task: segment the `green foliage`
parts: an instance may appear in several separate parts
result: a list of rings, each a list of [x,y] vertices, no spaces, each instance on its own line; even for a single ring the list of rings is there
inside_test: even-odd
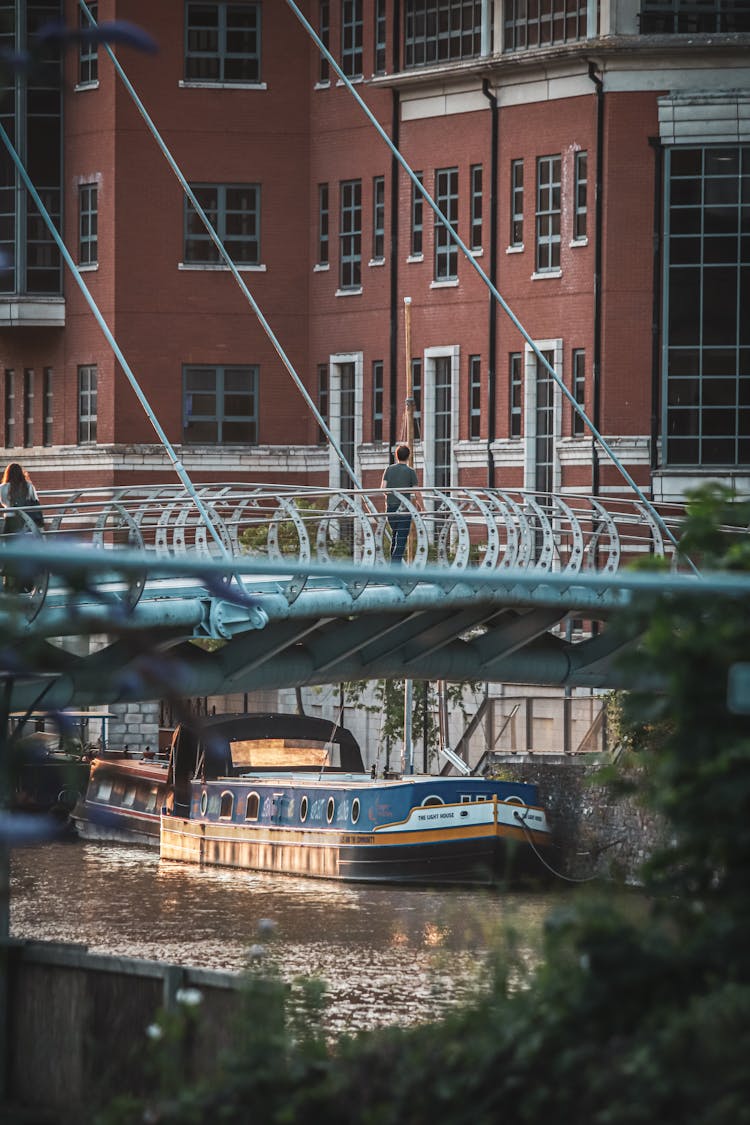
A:
[[[750,1122],[750,879],[750,719],[727,708],[727,674],[750,650],[750,598],[648,597],[637,601],[624,627],[624,639],[637,643],[628,664],[629,692],[613,702],[625,745],[638,749],[640,797],[667,820],[670,840],[643,870],[646,903],[642,911],[624,910],[607,890],[566,899],[547,921],[543,962],[523,988],[509,988],[513,962],[497,960],[489,969],[493,977],[471,1003],[430,1024],[324,1041],[312,1004],[306,1036],[289,1016],[291,996],[273,987],[250,1011],[251,1027],[222,1076],[203,1088],[185,1077],[179,1104],[157,1103],[138,1119],[174,1123],[204,1121],[348,1125],[487,1125],[547,1125],[551,1120],[581,1125],[651,1125],[655,1122],[725,1125]],[[745,517],[722,496],[703,493],[693,502],[682,542],[694,560],[748,569],[749,554],[728,528]]]
[[[305,525],[305,529],[314,554],[318,533],[322,525],[330,519],[327,513],[327,501],[323,498],[294,497],[293,503]],[[248,554],[265,554],[268,550],[268,539],[272,518],[270,513],[269,518],[263,522],[245,528],[238,538],[241,546]],[[299,532],[292,519],[280,520],[276,526],[277,539],[279,549],[284,556],[295,556],[299,554],[300,546]],[[334,519],[333,523],[339,530],[339,538],[327,537],[326,550],[329,556],[346,558],[352,556],[350,537],[347,533],[349,522],[344,513]]]
[[[383,716],[379,731],[379,747],[385,747],[403,743],[404,734],[404,679],[371,681],[364,680],[350,681],[344,684],[344,697],[347,704],[355,704],[360,710]],[[412,707],[412,739],[415,747],[422,747],[426,729],[428,752],[432,761],[435,757],[439,745],[440,733],[438,714],[439,696],[437,683],[415,681],[413,686]],[[445,683],[444,690],[449,712],[460,712],[465,728],[470,719],[466,704],[466,691],[477,692],[480,686],[478,682]]]

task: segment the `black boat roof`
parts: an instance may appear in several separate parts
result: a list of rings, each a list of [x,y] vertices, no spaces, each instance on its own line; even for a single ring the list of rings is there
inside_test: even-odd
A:
[[[189,741],[197,741],[199,748],[208,752],[215,764],[217,759],[231,761],[230,744],[235,741],[250,741],[268,739],[304,740],[338,745],[341,771],[353,773],[364,772],[364,766],[360,747],[353,734],[346,728],[330,720],[311,716],[272,712],[230,713],[200,718],[178,724],[173,737],[173,746]],[[210,770],[214,777],[218,771]]]

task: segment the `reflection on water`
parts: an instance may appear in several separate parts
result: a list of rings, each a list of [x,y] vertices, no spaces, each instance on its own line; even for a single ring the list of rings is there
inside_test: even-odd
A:
[[[160,860],[156,850],[112,844],[58,843],[13,851],[11,890],[11,932],[14,937],[85,944],[93,952],[164,961],[238,973],[246,966],[249,947],[258,942],[258,923],[266,918],[276,922],[273,949],[284,979],[315,975],[327,982],[328,1021],[332,1030],[352,1030],[432,1018],[447,1004],[467,998],[481,978],[489,944],[510,924],[517,931],[523,955],[533,960],[544,916],[551,904],[550,896],[468,889],[446,890],[371,886],[193,866]]]

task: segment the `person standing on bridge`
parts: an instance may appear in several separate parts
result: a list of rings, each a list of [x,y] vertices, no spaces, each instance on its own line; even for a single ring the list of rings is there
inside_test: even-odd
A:
[[[381,487],[389,490],[387,494],[386,511],[392,535],[390,561],[395,564],[402,563],[411,527],[412,519],[410,512],[405,508],[399,496],[390,490],[397,489],[405,494],[411,500],[411,490],[419,483],[416,471],[408,463],[410,456],[409,446],[401,444],[396,447],[396,462],[389,465],[382,476]],[[415,505],[419,507],[418,501],[414,499]]]
[[[34,486],[28,474],[18,462],[12,462],[7,465],[0,483],[0,507],[5,508],[29,508],[29,514],[35,523],[41,522],[36,514],[39,510],[39,499]],[[3,533],[7,534],[27,530],[27,526],[22,516],[16,513],[11,513],[4,516]]]
[[[43,526],[43,518],[38,496],[34,486],[28,474],[18,462],[12,462],[7,465],[0,483],[0,509],[26,508],[30,517],[39,526]],[[30,530],[27,523],[19,512],[2,513],[2,523],[0,529],[3,535],[13,535]],[[19,588],[15,577],[6,574],[3,579],[5,590],[14,591],[18,588],[23,592],[28,592],[32,589],[33,581],[23,581]]]

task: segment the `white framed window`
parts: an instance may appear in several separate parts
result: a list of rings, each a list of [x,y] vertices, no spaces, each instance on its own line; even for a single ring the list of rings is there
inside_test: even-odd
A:
[[[562,391],[545,365],[539,361],[536,352],[527,344],[524,355],[524,433],[525,437],[524,488],[532,492],[551,493],[559,491],[561,479],[559,447],[562,430]],[[534,341],[538,350],[548,361],[559,378],[563,378],[563,341],[559,338]]]
[[[443,347],[432,347],[425,350],[424,357],[422,400],[423,433],[424,481],[426,487],[448,488],[457,484],[457,466],[452,452],[459,435],[459,405],[460,349],[457,344]]]
[[[364,386],[364,358],[361,352],[339,353],[329,356],[329,387],[328,394],[329,416],[328,425],[333,437],[347,461],[359,477],[359,462],[358,453],[363,440]],[[329,447],[329,488],[353,488],[353,483],[340,461],[334,449]]]

